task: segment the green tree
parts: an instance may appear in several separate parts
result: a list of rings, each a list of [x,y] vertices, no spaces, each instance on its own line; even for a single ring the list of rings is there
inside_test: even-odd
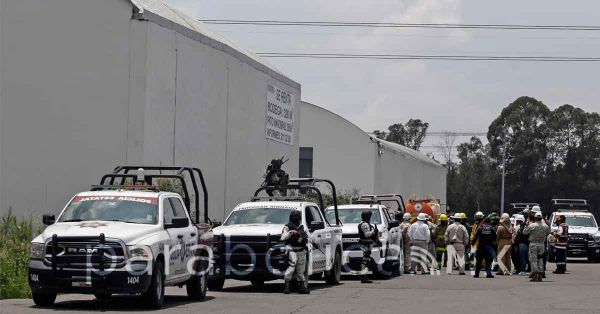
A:
[[[590,113],[570,105],[563,105],[552,111],[541,102],[531,97],[520,97],[501,111],[501,115],[490,124],[487,137],[490,144],[485,146],[478,138],[472,138],[467,142],[458,146],[458,161],[448,168],[448,205],[456,211],[464,211],[472,214],[476,208],[486,212],[499,211],[500,200],[501,164],[506,157],[506,204],[521,201],[538,202],[547,206],[552,198],[583,198],[591,202],[593,208],[600,207],[600,114]]]
[[[493,121],[488,130],[488,140],[490,144],[490,156],[495,166],[499,168],[502,163],[503,158],[506,158],[506,172],[507,186],[506,193],[509,199],[523,201],[536,201],[543,197],[543,191],[542,186],[547,167],[547,142],[549,135],[547,124],[551,111],[542,102],[530,97],[520,97],[503,110],[498,118]]]
[[[404,125],[399,122],[388,127],[388,132],[377,130],[372,132],[377,138],[396,143],[410,148],[415,150],[419,150],[426,136],[429,125],[430,124],[419,119],[411,119]]]

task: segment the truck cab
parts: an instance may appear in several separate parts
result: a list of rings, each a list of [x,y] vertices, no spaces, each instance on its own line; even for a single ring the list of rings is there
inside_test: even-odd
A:
[[[309,237],[306,275],[313,280],[324,277],[329,284],[339,284],[341,277],[342,247],[342,231],[340,226],[331,223],[322,212],[322,197],[319,191],[319,204],[296,197],[284,197],[276,196],[258,197],[261,191],[267,191],[299,189],[315,189],[314,187],[301,184],[310,182],[303,179],[290,179],[290,184],[283,187],[263,187],[256,192],[252,201],[237,205],[221,226],[214,229],[215,239],[213,259],[213,268],[209,277],[209,289],[216,290],[222,289],[226,279],[233,279],[249,281],[257,287],[267,281],[282,279],[288,266],[285,251],[285,243],[280,240],[283,228],[288,223],[290,214],[294,211],[301,212],[304,229]]]
[[[389,278],[393,276],[402,274],[404,268],[403,245],[403,241],[398,221],[393,218],[390,213],[403,212],[402,202],[398,201],[392,201],[396,198],[389,198],[373,196],[362,196],[357,200],[353,201],[352,205],[342,205],[338,206],[339,218],[343,225],[342,229],[343,246],[344,250],[342,271],[344,275],[361,275],[361,265],[363,254],[358,244],[359,240],[358,226],[361,221],[361,213],[364,211],[372,211],[371,224],[376,226],[379,232],[378,237],[382,245],[375,245],[372,250],[371,255],[373,262],[368,268],[367,274],[376,274],[385,278]],[[330,219],[334,219],[334,212],[332,207],[328,207],[325,212],[326,216]],[[384,205],[384,201],[386,204],[393,203],[397,203],[393,210]]]
[[[44,215],[45,230],[32,241],[28,277],[34,301],[38,306],[49,306],[53,304],[58,293],[64,294],[69,293],[94,294],[98,299],[108,299],[114,294],[141,294],[154,309],[163,306],[165,286],[186,286],[189,298],[200,301],[206,297],[208,258],[208,250],[212,244],[212,228],[208,222],[200,222],[197,214],[194,218],[188,208],[190,202],[188,190],[182,194],[161,190],[157,185],[150,185],[153,179],[178,179],[186,187],[182,169],[189,169],[191,174],[197,173],[192,168],[166,167],[147,167],[164,171],[176,171],[173,175],[148,175],[138,181],[140,174],[135,175],[137,184],[125,184],[133,175],[123,173],[125,168],[120,168],[102,178],[100,185],[93,186],[91,190],[75,194],[58,216]],[[196,205],[200,198],[196,187]],[[115,184],[115,179],[124,180],[119,184]],[[145,172],[136,166],[137,172]]]

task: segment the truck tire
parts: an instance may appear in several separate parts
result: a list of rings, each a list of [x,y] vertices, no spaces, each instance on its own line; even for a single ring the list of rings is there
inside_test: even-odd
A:
[[[224,278],[219,278],[215,279],[208,279],[207,284],[207,286],[210,291],[218,291],[222,290],[224,286],[225,280]]]
[[[188,297],[192,300],[198,301],[202,301],[206,298],[207,288],[207,274],[204,270],[202,266],[200,266],[199,274],[194,274],[189,280],[186,284],[186,289]]]
[[[341,280],[341,266],[342,268],[341,254],[339,250],[336,250],[336,252],[332,268],[330,271],[326,272],[325,277],[326,283],[332,285],[339,285]]]
[[[156,309],[160,309],[164,304],[165,284],[164,267],[162,261],[158,260],[155,264],[152,275],[151,284],[147,291],[142,296],[150,308]]]
[[[48,307],[54,305],[57,295],[56,293],[48,293],[44,294],[40,293],[32,293],[32,298],[35,304],[40,307]]]

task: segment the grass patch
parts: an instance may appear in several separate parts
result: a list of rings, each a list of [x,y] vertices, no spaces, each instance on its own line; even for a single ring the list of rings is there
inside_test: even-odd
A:
[[[18,218],[9,211],[7,215],[0,218],[0,299],[19,298],[29,298],[31,294],[27,279],[30,242],[34,235],[41,232],[41,226],[34,223],[32,218]]]

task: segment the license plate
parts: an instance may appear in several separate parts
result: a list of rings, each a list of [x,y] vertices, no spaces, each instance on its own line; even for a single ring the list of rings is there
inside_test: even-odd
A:
[[[343,241],[345,243],[357,243],[359,240],[360,239],[350,238],[344,238]]]
[[[92,283],[90,282],[72,282],[72,287],[83,288],[90,288],[92,287]]]

